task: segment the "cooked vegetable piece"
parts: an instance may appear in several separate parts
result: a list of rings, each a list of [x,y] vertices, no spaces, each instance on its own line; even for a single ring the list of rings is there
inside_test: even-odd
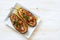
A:
[[[20,32],[21,33],[26,33],[28,30],[28,26],[20,19],[22,18],[19,18],[16,14],[12,14],[10,17],[11,21],[14,26],[14,28]]]
[[[22,8],[21,7],[18,11],[18,13],[19,17],[20,17],[30,26],[34,27],[35,26],[37,22],[35,21],[37,21],[34,15],[28,11]]]
[[[25,14],[23,12],[23,17],[27,20],[30,18]]]

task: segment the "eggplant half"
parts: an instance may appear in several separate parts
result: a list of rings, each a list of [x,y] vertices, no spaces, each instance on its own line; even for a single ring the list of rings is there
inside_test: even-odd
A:
[[[18,11],[18,14],[29,26],[34,27],[35,26],[37,22],[36,21],[36,17],[30,12],[22,8],[21,7]]]
[[[11,14],[10,19],[15,29],[21,33],[22,33],[22,34],[27,32],[28,31],[28,27],[19,17],[15,14]]]

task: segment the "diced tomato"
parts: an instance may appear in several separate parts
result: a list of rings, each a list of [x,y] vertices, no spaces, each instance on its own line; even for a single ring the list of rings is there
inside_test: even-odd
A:
[[[22,21],[19,21],[19,24],[22,24]]]

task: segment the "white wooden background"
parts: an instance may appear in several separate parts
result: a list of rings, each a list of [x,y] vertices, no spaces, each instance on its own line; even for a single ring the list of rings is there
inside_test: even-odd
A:
[[[60,0],[0,0],[0,40],[60,40]],[[40,16],[41,22],[39,26],[37,27],[32,36],[28,39],[17,33],[13,30],[6,26],[5,25],[4,19],[5,19],[8,14],[10,9],[15,3],[19,3],[23,5],[32,10],[37,11],[38,11],[38,15]],[[8,11],[8,12],[7,13],[7,11]]]

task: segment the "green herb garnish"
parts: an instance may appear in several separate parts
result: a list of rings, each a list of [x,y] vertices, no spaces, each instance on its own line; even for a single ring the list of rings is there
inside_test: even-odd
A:
[[[16,25],[20,28],[21,26],[16,19],[15,21],[14,21]]]
[[[18,25],[19,29],[21,26],[22,25]]]
[[[29,17],[25,14],[23,13],[24,18],[25,18],[27,21]]]

